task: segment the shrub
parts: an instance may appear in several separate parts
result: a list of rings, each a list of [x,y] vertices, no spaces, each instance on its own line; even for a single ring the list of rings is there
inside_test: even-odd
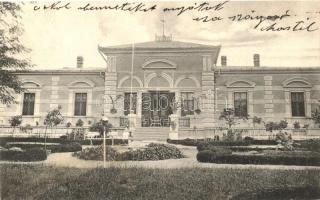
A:
[[[72,155],[78,157],[79,159],[90,160],[103,160],[103,146],[97,146],[99,147],[86,148],[79,152],[76,152]],[[109,146],[106,146],[106,160],[111,161],[117,160],[118,156],[119,158],[119,153]]]
[[[158,144],[152,143],[148,145],[147,144],[146,148],[142,149],[133,150],[120,153],[113,149],[112,147],[108,146],[106,151],[107,155],[107,160],[116,160],[120,161],[127,160],[160,160],[169,159],[182,158],[184,157],[180,150],[174,146],[170,145],[162,144]],[[103,146],[98,146],[100,147],[87,148],[81,151],[82,152],[74,153],[73,155],[81,159],[90,160],[102,160],[103,158]]]
[[[27,149],[24,151],[9,151],[11,150],[5,151],[0,151],[0,158],[1,160],[12,161],[25,161],[23,162],[39,161],[46,160],[47,156],[46,151],[41,148],[29,148],[31,149]]]
[[[291,165],[314,166],[320,166],[320,154],[311,154],[305,155],[307,154],[286,155],[286,153],[279,154],[263,155],[239,155],[235,154],[223,155],[218,155],[213,152],[209,150],[200,151],[197,155],[197,160],[200,162],[221,163],[228,164],[260,164]]]
[[[129,152],[132,153],[132,160],[156,160],[173,159],[182,158],[184,157],[181,151],[176,147],[172,145],[163,144],[151,143],[144,149],[140,149],[133,151]]]
[[[73,142],[64,144],[57,145],[53,145],[48,148],[50,149],[52,153],[63,152],[72,152],[81,151],[82,149],[82,148],[81,144],[80,144],[76,142]]]

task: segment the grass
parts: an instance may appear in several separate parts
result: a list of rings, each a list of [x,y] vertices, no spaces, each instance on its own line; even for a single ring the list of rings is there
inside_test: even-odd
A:
[[[288,190],[291,188],[297,188],[312,187],[320,190],[320,170],[310,169],[301,170],[259,169],[204,169],[200,168],[186,169],[154,169],[132,168],[112,168],[104,169],[100,168],[92,169],[60,168],[51,166],[33,165],[2,164],[0,172],[1,184],[1,195],[2,199],[119,199],[123,200],[130,199],[198,199],[226,199],[240,195],[247,192],[270,190],[274,188]]]

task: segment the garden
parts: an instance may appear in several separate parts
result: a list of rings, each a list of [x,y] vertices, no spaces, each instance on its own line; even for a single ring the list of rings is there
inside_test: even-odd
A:
[[[274,136],[272,139],[264,140],[258,140],[248,136],[243,138],[241,132],[233,128],[237,120],[232,109],[225,109],[221,114],[220,119],[224,119],[228,127],[221,139],[217,137],[212,138],[198,139],[170,140],[166,142],[173,144],[178,144],[188,146],[196,146],[198,151],[197,156],[197,160],[201,162],[223,164],[243,164],[266,165],[289,165],[312,166],[320,166],[320,139],[314,139],[294,141],[290,133],[288,133],[286,129],[288,125],[288,121],[282,120],[279,122],[269,122],[265,123],[266,132],[270,132]],[[261,123],[261,118],[254,117],[253,120],[256,123]],[[298,122],[294,124],[298,129]]]

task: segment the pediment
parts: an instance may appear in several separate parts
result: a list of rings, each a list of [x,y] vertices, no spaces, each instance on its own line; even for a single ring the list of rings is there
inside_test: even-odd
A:
[[[242,88],[255,87],[256,84],[254,82],[245,80],[234,80],[236,81],[231,81],[226,83],[227,88],[228,87],[231,87]]]
[[[176,67],[177,67],[175,63],[166,59],[154,59],[150,60],[144,63],[142,66],[143,69],[176,69]]]
[[[23,87],[26,88],[39,88],[40,86],[40,84],[33,82],[29,81],[27,82],[23,82]]]
[[[292,78],[287,80],[282,83],[283,87],[288,88],[309,88],[313,86],[305,79],[301,78]]]
[[[91,88],[95,86],[95,85],[92,81],[88,80],[82,80],[78,81],[75,81],[69,84],[68,86],[71,88]]]

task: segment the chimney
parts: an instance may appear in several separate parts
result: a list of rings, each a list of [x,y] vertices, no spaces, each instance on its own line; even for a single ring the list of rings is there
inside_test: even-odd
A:
[[[253,57],[254,67],[260,67],[260,55],[258,54],[254,54]]]
[[[221,66],[227,66],[227,57],[225,56],[221,56]]]
[[[81,56],[77,56],[77,68],[83,68],[83,57]]]

